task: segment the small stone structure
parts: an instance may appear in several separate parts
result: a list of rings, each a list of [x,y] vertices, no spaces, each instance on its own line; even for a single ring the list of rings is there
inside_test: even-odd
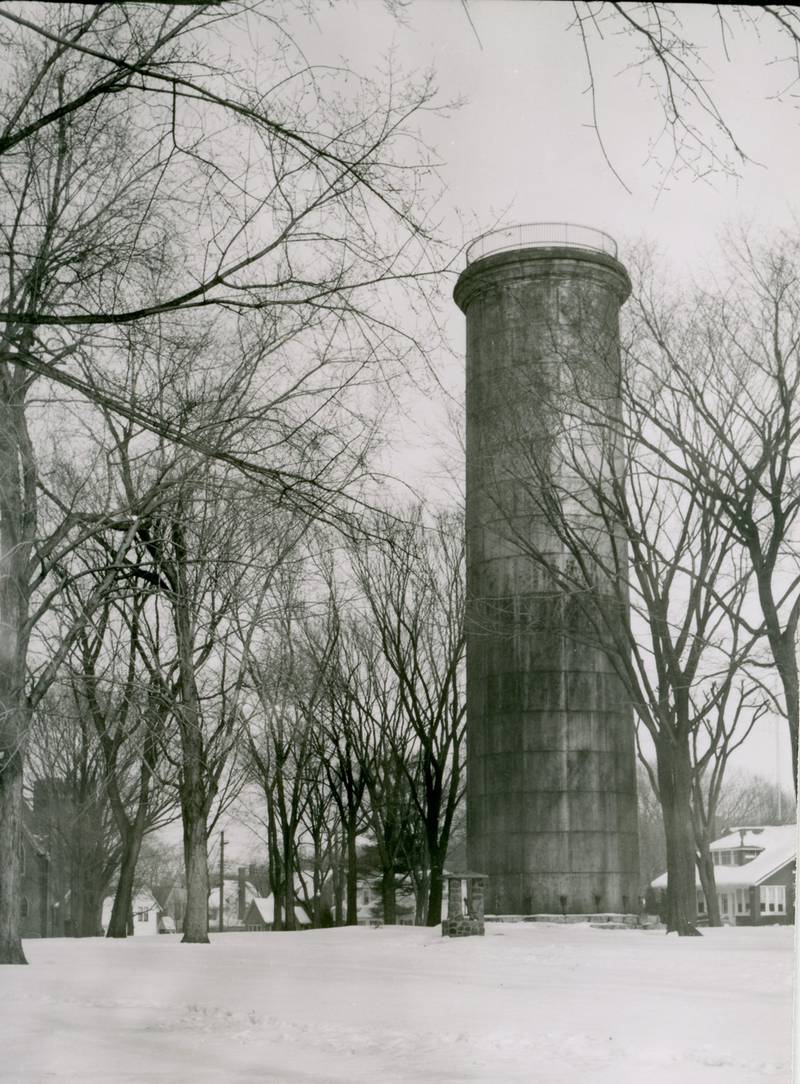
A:
[[[448,908],[447,917],[442,924],[443,936],[457,937],[476,935],[484,936],[484,904],[486,875],[479,873],[468,873],[446,874]]]

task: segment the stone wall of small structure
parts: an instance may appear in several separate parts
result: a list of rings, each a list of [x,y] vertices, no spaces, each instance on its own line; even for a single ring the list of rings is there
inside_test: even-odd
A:
[[[442,923],[443,936],[457,937],[466,936],[484,935],[484,902],[485,892],[483,879],[475,878],[465,881],[458,877],[449,877],[448,882],[448,916]],[[466,882],[467,888],[467,913],[464,912],[463,886]]]

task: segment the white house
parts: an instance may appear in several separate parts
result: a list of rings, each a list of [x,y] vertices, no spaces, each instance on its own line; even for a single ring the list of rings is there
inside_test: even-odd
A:
[[[250,901],[245,918],[245,925],[248,930],[259,931],[267,931],[272,930],[274,923],[274,898],[271,894],[265,897],[255,897]],[[311,921],[304,908],[295,905],[294,912],[296,929],[302,929],[311,926]]]
[[[243,928],[246,914],[251,902],[258,894],[254,885],[249,881],[243,878],[225,878],[223,892],[223,929]],[[212,930],[218,929],[219,917],[219,888],[218,883],[209,894],[208,903],[209,925]]]
[[[372,925],[381,922],[383,911],[382,897],[374,881],[359,877],[357,884],[358,889],[357,900],[357,919],[359,925]],[[408,885],[398,886],[396,893],[396,925],[413,925],[415,912],[415,898],[412,890]],[[443,917],[446,917],[446,898],[443,902]]]
[[[135,893],[132,902],[133,936],[147,936],[175,932],[175,924],[173,919],[163,913],[163,909],[149,889],[143,888]],[[102,927],[105,932],[110,922],[113,905],[113,897],[108,897],[103,901],[102,920]]]
[[[711,846],[720,915],[724,923],[733,925],[788,924],[793,922],[795,910],[794,887],[798,828],[794,825],[775,826],[749,826],[732,828],[726,835],[714,841]],[[696,871],[698,917],[706,916],[706,902]],[[652,881],[653,890],[664,891],[667,885],[667,873]]]

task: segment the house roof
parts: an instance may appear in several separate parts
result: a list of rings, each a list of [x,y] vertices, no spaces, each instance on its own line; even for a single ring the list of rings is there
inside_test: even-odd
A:
[[[265,925],[271,925],[274,921],[274,898],[271,894],[266,897],[255,897],[250,902],[250,908],[255,907],[261,919]],[[296,906],[294,910],[296,925],[310,925],[310,921],[305,911],[300,907]]]
[[[747,887],[760,884],[796,858],[798,829],[795,825],[737,827],[728,834],[714,841],[710,846],[711,852],[744,848],[758,848],[762,851],[758,856],[739,866],[728,866],[716,865],[714,869],[715,882],[718,887]],[[652,888],[666,888],[668,875],[664,873],[651,882]],[[700,885],[699,873],[695,872],[696,884]]]
[[[250,905],[251,908],[256,908],[258,915],[265,924],[271,924],[274,920],[274,901],[271,895],[268,897],[256,897],[251,900]]]
[[[133,894],[132,907],[133,911],[146,910],[162,911],[162,907],[152,892],[148,888],[143,888]]]
[[[239,890],[239,882],[237,878],[226,878],[224,880],[224,906],[229,909],[238,906]],[[219,884],[210,889],[208,900],[209,906],[213,909],[219,908]],[[257,895],[257,890],[250,881],[244,881],[245,896],[248,901]]]
[[[170,900],[174,893],[176,897],[185,892],[182,886],[178,884],[176,880],[171,881],[155,883],[151,885],[151,890],[155,898],[163,910],[167,910],[169,906]]]

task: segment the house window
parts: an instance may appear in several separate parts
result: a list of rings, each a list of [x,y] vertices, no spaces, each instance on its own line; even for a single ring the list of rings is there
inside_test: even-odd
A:
[[[701,893],[697,893],[697,909],[699,914],[705,914],[706,910],[706,907],[704,895]]]
[[[718,903],[721,916],[722,915],[728,915],[728,894],[718,894]]]
[[[22,918],[27,918],[29,914],[29,902],[27,897],[23,896],[21,902],[21,906],[20,913]]]
[[[149,912],[145,909],[146,910],[141,910],[137,912],[137,922],[148,922],[148,916]]]
[[[736,899],[736,913],[745,915],[750,914],[749,890],[746,888],[741,889],[736,889],[735,897]]]
[[[733,854],[730,850],[720,852],[721,861],[721,865],[725,866],[729,866],[734,864],[733,859]]]
[[[762,913],[786,914],[786,888],[782,885],[772,885],[768,886],[761,886],[760,891],[760,909]]]

